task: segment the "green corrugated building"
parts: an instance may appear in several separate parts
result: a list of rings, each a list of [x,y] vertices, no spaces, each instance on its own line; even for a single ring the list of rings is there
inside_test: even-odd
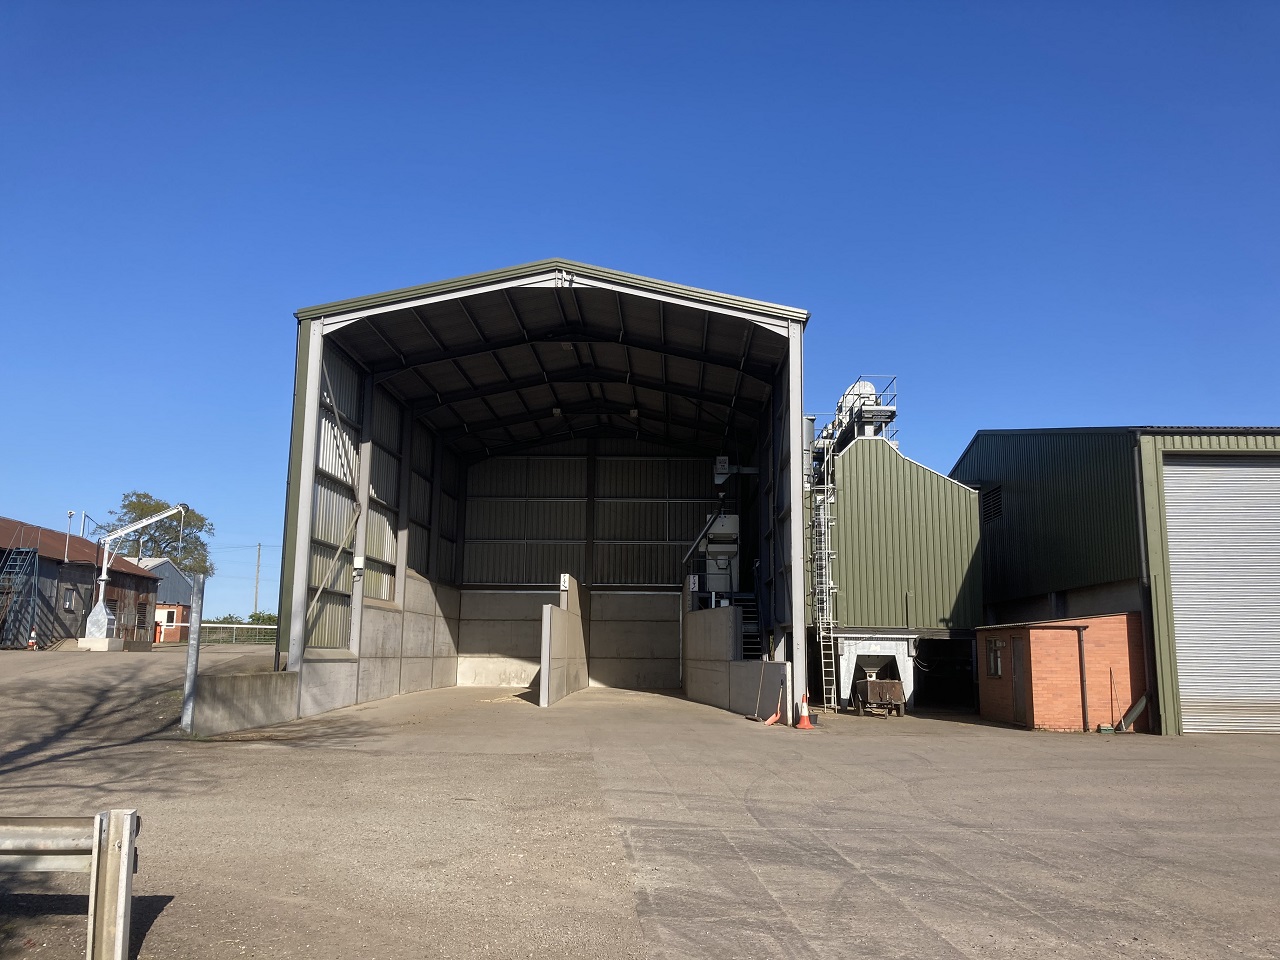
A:
[[[905,457],[891,438],[897,398],[891,387],[860,379],[843,398],[835,420],[813,441],[813,469],[807,502],[811,531],[809,584],[812,620],[819,649],[824,631],[834,639],[840,703],[848,702],[850,681],[862,678],[866,668],[886,667],[880,675],[902,680],[923,702],[969,704],[972,688],[972,631],[981,621],[978,492]],[[827,512],[829,541],[822,544],[822,512]],[[826,571],[830,593],[824,602],[820,583]],[[829,694],[830,681],[823,683],[824,700]]]
[[[979,526],[976,491],[907,458],[885,438],[857,438],[835,457],[836,522],[833,528],[835,599],[835,618],[842,632],[856,629],[895,630],[940,635],[977,627],[981,616],[981,582],[978,549]]]
[[[1164,733],[1234,731],[1280,732],[1280,428],[1111,427],[1101,428],[979,431],[950,473],[953,479],[979,489],[985,622],[993,625],[1140,611],[1146,632],[1148,691],[1154,693],[1154,726]]]

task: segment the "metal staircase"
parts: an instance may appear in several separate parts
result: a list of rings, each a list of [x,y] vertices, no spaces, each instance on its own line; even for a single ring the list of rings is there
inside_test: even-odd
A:
[[[19,547],[11,545],[0,568],[0,647],[26,647],[28,632],[34,624],[37,596],[38,550],[30,547]]]
[[[765,651],[760,622],[758,603],[754,597],[734,601],[742,610],[742,624],[741,659],[764,659]]]

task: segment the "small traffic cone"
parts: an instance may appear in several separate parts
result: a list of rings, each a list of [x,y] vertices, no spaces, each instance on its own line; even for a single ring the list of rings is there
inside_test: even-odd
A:
[[[28,646],[28,650],[36,650],[38,649],[36,629],[32,629],[29,637]]]
[[[781,718],[781,710],[783,694],[785,690],[785,676],[780,682],[780,686],[776,711],[769,718],[764,721],[764,725],[768,726],[776,724]]]
[[[799,720],[796,725],[796,729],[803,730],[811,730],[816,728],[811,722],[808,706],[808,694],[807,689],[802,696],[800,707],[800,715]]]

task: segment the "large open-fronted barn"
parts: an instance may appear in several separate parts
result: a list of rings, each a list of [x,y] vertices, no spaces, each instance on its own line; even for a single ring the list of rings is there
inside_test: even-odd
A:
[[[528,684],[538,675],[543,605],[554,602],[566,574],[587,593],[588,672],[592,683],[631,688],[681,688],[684,654],[682,612],[702,606],[736,605],[766,651],[791,664],[796,701],[805,677],[801,380],[805,311],[563,260],[550,260],[300,310],[282,583],[282,658],[298,676],[302,714],[409,691],[460,684]]]

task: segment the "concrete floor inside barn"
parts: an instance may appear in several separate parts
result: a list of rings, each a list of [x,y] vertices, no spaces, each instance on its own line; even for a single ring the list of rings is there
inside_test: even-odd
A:
[[[457,688],[409,695],[220,741],[189,742],[175,733],[183,659],[177,650],[149,655],[0,652],[0,806],[6,815],[79,815],[114,806],[136,806],[143,818],[133,927],[138,958],[652,957],[657,958],[1268,957],[1280,954],[1280,737],[1240,736],[1166,738],[1031,733],[976,723],[971,717],[836,718],[812,733],[769,727],[670,696],[591,688],[543,711],[512,689]],[[84,878],[0,877],[0,956],[83,957]],[[231,669],[239,653],[211,650],[205,668]]]

